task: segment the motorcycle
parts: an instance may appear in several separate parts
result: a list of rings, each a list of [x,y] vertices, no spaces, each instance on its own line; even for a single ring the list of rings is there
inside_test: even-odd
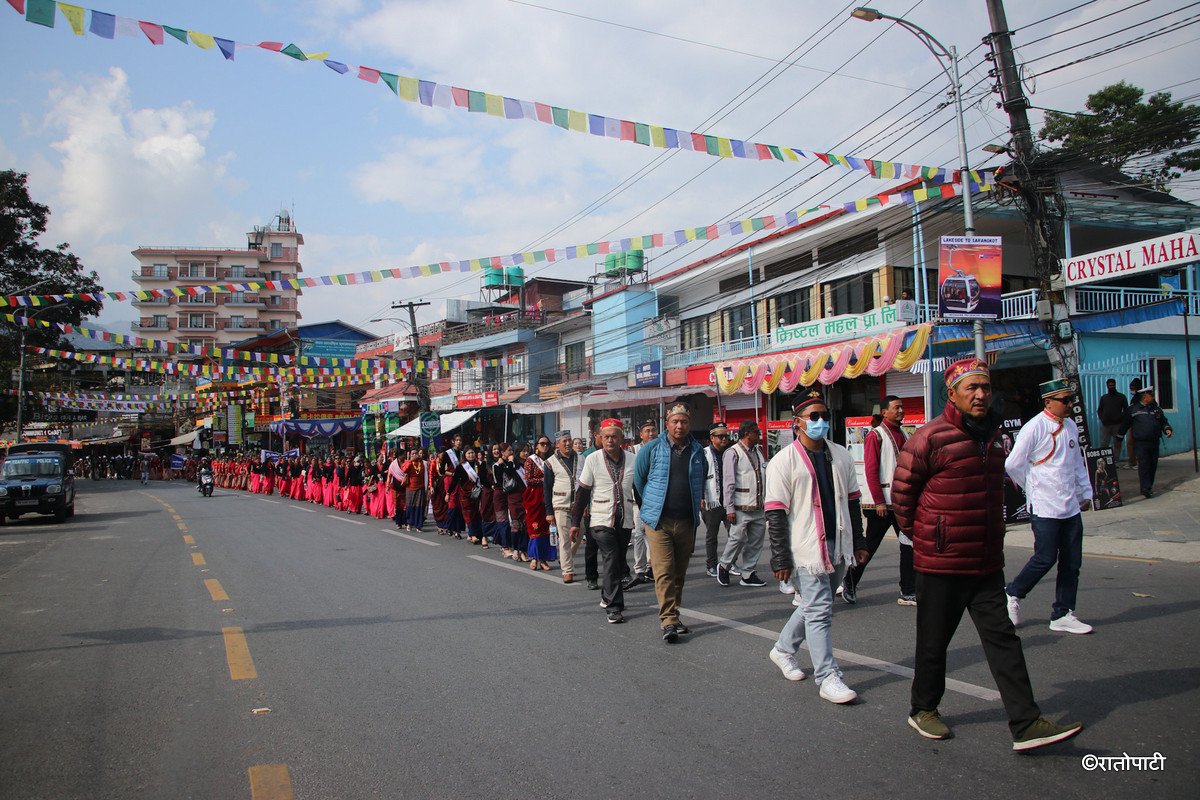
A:
[[[208,472],[204,472],[200,474],[198,490],[204,497],[211,497],[213,492],[214,483],[212,474]]]

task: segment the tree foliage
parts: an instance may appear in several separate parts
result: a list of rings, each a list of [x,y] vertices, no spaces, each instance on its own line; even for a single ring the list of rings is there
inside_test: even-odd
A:
[[[1178,179],[1183,173],[1200,170],[1200,147],[1196,147],[1200,134],[1200,107],[1172,100],[1170,92],[1158,92],[1143,102],[1144,90],[1122,81],[1103,88],[1089,96],[1086,105],[1088,112],[1075,115],[1059,112],[1048,112],[1038,138],[1044,141],[1060,143],[1063,150],[1087,157],[1117,169],[1160,190],[1166,191],[1171,181]]]
[[[103,290],[94,271],[87,271],[65,242],[49,248],[41,246],[39,239],[46,231],[51,209],[34,201],[29,194],[26,174],[4,169],[0,174],[0,294],[12,295],[33,284],[44,281],[29,294],[57,294],[99,292]],[[36,315],[39,320],[79,324],[84,317],[99,314],[101,303],[73,301],[54,308],[3,307],[4,312],[19,315]],[[21,326],[5,322],[0,327],[0,365],[5,382],[19,361]],[[50,328],[26,328],[26,345],[54,347],[62,335]]]

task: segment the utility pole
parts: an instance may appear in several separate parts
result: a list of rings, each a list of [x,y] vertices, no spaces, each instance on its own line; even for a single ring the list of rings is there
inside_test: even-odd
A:
[[[424,376],[418,370],[417,364],[419,357],[419,338],[417,328],[415,309],[419,307],[430,306],[431,302],[414,302],[410,301],[391,304],[391,310],[407,309],[410,323],[412,358],[412,365],[411,380],[417,389],[419,412],[427,412],[430,408],[430,400],[429,387]]]
[[[1053,345],[1049,353],[1052,366],[1058,374],[1078,384],[1079,361],[1075,341],[1069,325],[1069,313],[1063,290],[1053,288],[1052,281],[1060,275],[1058,244],[1060,232],[1059,221],[1063,216],[1057,176],[1038,162],[1038,154],[1026,111],[1029,107],[1018,71],[1002,0],[985,0],[992,31],[983,41],[991,47],[991,59],[995,65],[990,74],[999,80],[996,89],[1001,99],[999,105],[1009,116],[1012,139],[1013,178],[1001,180],[1002,185],[1014,190],[1023,214],[1033,263],[1048,310],[1040,302],[1039,317],[1049,325],[1049,338]],[[1055,198],[1058,207],[1051,209],[1050,198]]]

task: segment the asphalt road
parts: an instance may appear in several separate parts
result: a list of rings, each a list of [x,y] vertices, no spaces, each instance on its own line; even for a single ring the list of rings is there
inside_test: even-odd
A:
[[[1052,575],[1026,600],[1022,635],[1037,697],[1048,717],[1087,724],[1079,738],[1028,756],[1011,753],[1007,726],[974,630],[967,620],[949,650],[951,688],[940,707],[957,738],[943,743],[920,739],[906,724],[915,609],[895,605],[897,561],[893,540],[885,544],[861,584],[859,606],[837,605],[833,637],[858,703],[837,707],[819,698],[813,681],[786,682],[765,655],[792,606],[775,588],[721,588],[703,574],[703,553],[694,559],[684,600],[693,634],[674,647],[661,643],[651,587],[627,594],[627,624],[607,625],[595,593],[501,559],[500,554],[436,536],[398,537],[390,523],[220,490],[208,500],[184,484],[81,482],[77,517],[61,525],[27,517],[0,530],[0,798],[629,798],[783,797],[815,792],[842,797],[941,795],[1082,797],[1194,797],[1200,715],[1200,678],[1195,645],[1200,628],[1200,567],[1164,562],[1085,557],[1078,614],[1098,629],[1090,636],[1057,635],[1046,628],[1053,589]],[[1162,771],[1104,772],[1082,768],[1083,756],[1147,756],[1164,755]],[[1010,572],[1030,553],[1010,547]]]

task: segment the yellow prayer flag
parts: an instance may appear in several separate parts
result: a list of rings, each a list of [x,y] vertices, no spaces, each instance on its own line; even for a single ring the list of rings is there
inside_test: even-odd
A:
[[[913,197],[914,201],[919,202],[927,200],[929,195],[927,189],[918,189],[913,191]]]
[[[400,76],[399,81],[399,87],[398,94],[401,99],[412,102],[418,101],[418,80],[414,78]]]
[[[568,129],[579,132],[587,132],[586,117],[586,113],[573,110],[568,110]]]
[[[60,2],[56,5],[67,20],[75,34],[80,36],[84,35],[84,19],[85,9],[79,6]]]
[[[800,161],[800,156],[795,149],[786,147],[779,148],[787,160],[794,161]]]
[[[652,146],[659,148],[665,148],[666,145],[664,129],[660,126],[649,125]]]
[[[732,158],[733,154],[730,139],[718,136],[717,140],[718,148],[718,153],[720,157],[728,158]]]
[[[502,96],[484,93],[486,114],[494,116],[504,117],[503,99]]]
[[[323,61],[330,57],[330,51],[324,51],[319,53],[313,53],[305,54],[306,58],[310,60],[314,60]]]
[[[214,37],[211,35],[192,31],[188,31],[188,37],[192,42],[202,49],[212,49],[216,47]]]

